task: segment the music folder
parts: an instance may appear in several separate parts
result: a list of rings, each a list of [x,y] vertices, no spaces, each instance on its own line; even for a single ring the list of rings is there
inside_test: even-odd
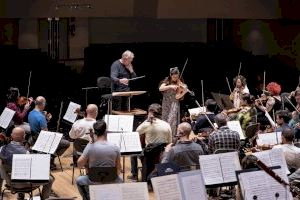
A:
[[[76,121],[78,114],[77,115],[76,111],[81,108],[81,105],[78,104],[73,102],[70,102],[68,106],[67,110],[63,118],[65,120],[71,123],[74,123]]]
[[[6,107],[6,109],[5,107],[0,117],[0,127],[4,128],[5,130],[8,127],[15,113],[16,112],[12,110]]]
[[[12,181],[30,181],[32,182],[47,181],[49,180],[50,168],[50,154],[14,154],[13,156],[11,177]]]

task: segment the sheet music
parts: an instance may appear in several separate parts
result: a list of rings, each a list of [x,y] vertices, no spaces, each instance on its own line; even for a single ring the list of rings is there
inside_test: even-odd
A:
[[[16,112],[12,110],[6,107],[6,109],[5,107],[0,117],[0,126],[5,129],[7,128],[11,121],[15,113]]]
[[[122,189],[122,200],[148,200],[149,198],[147,183],[146,182],[143,182],[139,183],[134,183],[122,184],[121,191]]]
[[[230,130],[237,131],[239,134],[241,140],[244,140],[245,138],[245,136],[242,129],[239,121],[229,121],[227,122],[227,126],[228,126]]]
[[[211,185],[216,184],[223,183],[223,176],[219,158],[219,155],[217,154],[212,154],[210,155],[203,155],[199,156],[199,159],[200,167],[203,177],[204,177],[205,185]]]
[[[271,145],[280,144],[282,142],[281,137],[281,132],[273,132],[269,133],[259,134],[258,135],[257,145],[261,146],[265,144],[266,145]],[[277,138],[276,136],[277,133]],[[277,141],[278,139],[278,143]]]
[[[254,153],[255,156],[259,159],[265,164],[269,167],[275,166],[279,166],[286,171],[286,174],[289,174],[290,172],[288,169],[286,161],[282,149],[278,148],[274,148],[274,149]]]
[[[120,189],[117,184],[105,184],[103,185],[90,185],[89,187],[90,195],[90,199],[93,200],[99,200],[97,199],[106,200],[121,200],[122,196]]]
[[[53,154],[54,154],[62,138],[63,134],[59,133],[55,133],[55,137],[52,142],[51,148],[49,149],[48,153]]]
[[[105,115],[104,119],[107,124],[107,130],[111,132],[132,132],[133,130],[133,122],[134,116],[132,115]]]
[[[129,152],[141,152],[142,150],[139,134],[138,132],[133,132],[127,133],[129,132],[126,132],[122,133],[109,133],[107,134],[107,138],[108,142],[112,143],[116,145],[120,148],[120,152],[122,153]]]
[[[63,135],[64,134],[47,131],[44,131],[42,130],[39,134],[37,140],[32,148],[34,150],[42,152],[47,153],[53,154],[56,150]]]
[[[32,157],[31,168],[31,180],[49,180],[50,168],[50,154],[31,154],[30,156]]]
[[[201,199],[202,200],[206,200],[208,199],[206,190],[203,177],[201,171],[199,170],[196,170],[192,171],[182,172],[178,174],[180,181],[180,187],[182,188],[182,192],[184,196],[184,199],[189,200],[197,200]]]
[[[94,185],[90,185],[89,187],[91,200],[99,200],[97,199],[106,200],[148,200],[149,198],[148,190],[146,182],[143,182],[139,183],[132,183],[114,184]]]
[[[14,154],[13,157],[12,166],[12,170],[11,179],[18,180],[30,180],[31,174],[31,155],[21,154]]]
[[[202,113],[206,112],[206,107],[198,107],[196,108],[188,109],[189,114],[194,116],[198,116],[201,112]]]
[[[241,170],[238,154],[237,152],[228,152],[230,153],[225,153],[219,154],[217,154],[221,156],[219,158],[220,160],[223,177],[223,182],[225,183],[229,182],[233,182],[237,181],[235,171],[237,170]]]
[[[73,102],[70,102],[68,106],[67,110],[63,118],[63,119],[72,123],[74,123],[76,120],[78,115],[75,111],[81,108],[81,105],[78,104]]]
[[[279,196],[277,199],[280,200],[292,199],[291,194],[288,188],[286,188],[280,184],[272,177],[262,170],[258,170],[260,171],[252,171],[239,174],[239,182],[242,183],[241,186],[242,193],[245,198],[245,200],[253,200],[253,195],[257,196],[257,199],[272,200],[276,199],[275,194],[279,192]],[[281,169],[275,169],[274,171],[276,174],[285,176],[285,180],[287,177],[284,173],[284,169],[279,168]]]
[[[153,189],[155,194],[156,200],[183,200],[179,184],[177,173],[172,175],[163,176],[152,178],[151,177],[152,186],[153,184]]]

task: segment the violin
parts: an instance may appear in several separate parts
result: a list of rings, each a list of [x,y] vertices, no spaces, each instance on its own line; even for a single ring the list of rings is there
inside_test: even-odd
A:
[[[181,99],[188,91],[187,89],[187,85],[182,82],[183,81],[178,80],[177,83],[178,88],[177,88],[176,92],[176,96],[175,96],[177,100]]]

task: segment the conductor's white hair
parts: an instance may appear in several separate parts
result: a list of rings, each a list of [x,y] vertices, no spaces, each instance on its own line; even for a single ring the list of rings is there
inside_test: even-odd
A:
[[[131,51],[127,50],[122,54],[122,58],[134,58],[134,55]]]

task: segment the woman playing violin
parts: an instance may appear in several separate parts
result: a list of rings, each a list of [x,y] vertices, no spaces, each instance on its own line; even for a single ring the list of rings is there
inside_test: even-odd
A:
[[[170,73],[169,76],[164,79],[161,83],[159,89],[159,91],[161,91],[163,95],[162,106],[162,119],[170,124],[172,131],[173,137],[176,133],[178,123],[179,125],[180,119],[180,103],[179,103],[183,96],[180,98],[178,98],[180,92],[180,95],[184,89],[185,88],[187,88],[185,84],[180,80],[180,73],[177,67],[170,69]],[[177,99],[176,97],[177,94]]]
[[[233,102],[235,108],[239,108],[240,107],[240,103],[242,94],[248,93],[246,94],[249,94],[250,93],[246,83],[246,78],[241,75],[237,75],[233,80],[234,84],[235,87],[233,91],[230,95],[230,98]]]
[[[29,109],[32,102],[32,98],[27,99],[26,97],[21,97],[18,88],[10,87],[7,96],[7,108],[11,108],[10,109],[15,111],[15,114],[12,120],[12,125],[15,126],[19,126],[25,130],[25,132],[29,134],[30,132],[30,127],[28,123],[24,121]]]

